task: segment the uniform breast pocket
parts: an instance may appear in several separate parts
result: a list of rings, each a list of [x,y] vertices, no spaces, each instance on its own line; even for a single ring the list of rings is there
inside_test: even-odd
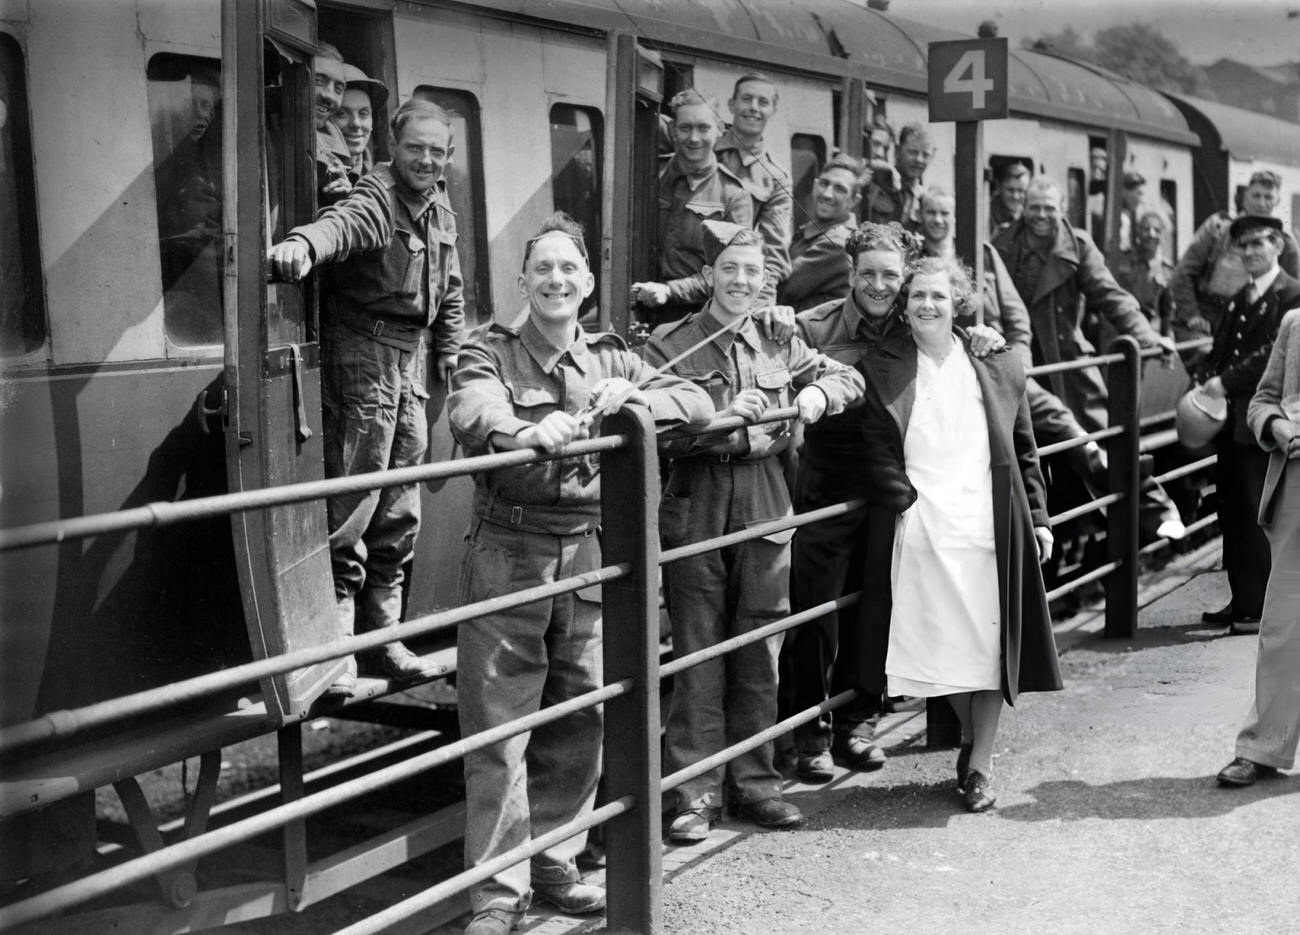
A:
[[[431,232],[435,244],[434,248],[438,251],[440,285],[445,288],[451,256],[456,249],[458,238],[458,232],[440,229],[436,229]]]
[[[780,367],[762,371],[755,374],[755,383],[767,396],[770,407],[784,407],[790,404],[789,400],[790,374],[786,368]]]
[[[709,219],[724,219],[725,205],[719,201],[712,201],[700,200],[690,202],[685,205],[686,210],[697,216],[700,220]]]
[[[729,378],[721,370],[712,370],[691,371],[679,370],[678,375],[694,383],[708,393],[713,403],[715,411],[721,412],[728,406],[733,395]]]
[[[385,258],[384,266],[386,287],[396,294],[408,296],[419,295],[424,268],[426,245],[415,233],[397,227],[390,239]]]
[[[561,403],[557,389],[547,386],[513,383],[508,385],[516,415],[523,419],[534,422],[539,422],[546,416],[560,408]]]

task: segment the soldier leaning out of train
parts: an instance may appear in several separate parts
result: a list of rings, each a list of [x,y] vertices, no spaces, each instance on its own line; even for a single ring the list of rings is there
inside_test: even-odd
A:
[[[848,291],[850,269],[845,252],[845,246],[856,225],[854,213],[861,199],[863,166],[859,160],[840,154],[828,161],[813,184],[813,215],[796,231],[790,246],[791,272],[779,290],[780,301],[799,312],[845,297]]]
[[[440,106],[411,99],[395,110],[390,123],[391,162],[378,164],[342,201],[324,208],[315,222],[295,228],[267,254],[272,273],[283,279],[298,280],[314,266],[329,264],[322,332],[322,392],[326,476],[339,477],[421,464],[427,447],[426,366],[432,352],[438,380],[449,383],[463,336],[462,278],[456,246],[456,226],[442,173],[454,150],[451,117]],[[403,564],[412,556],[420,522],[420,493],[416,484],[332,496],[327,500],[330,550],[341,634],[395,626],[401,619]],[[396,640],[364,655],[361,661],[391,680],[419,680],[437,672]],[[328,691],[345,698],[356,690],[350,671]]]
[[[389,93],[387,87],[380,81],[370,78],[360,69],[350,64],[344,63],[346,87],[339,107],[332,118],[344,139],[349,157],[346,173],[350,185],[354,185],[373,168],[373,156],[370,146],[373,129],[374,115],[388,101]]]
[[[762,235],[766,281],[758,302],[765,306],[775,301],[778,286],[789,276],[791,269],[790,245],[792,236],[793,201],[790,175],[786,168],[779,166],[764,147],[765,128],[778,107],[779,93],[771,79],[757,71],[741,76],[735,83],[732,96],[726,103],[734,121],[714,146],[718,161],[742,181],[752,200],[754,229]]]
[[[754,231],[724,222],[704,221],[705,276],[713,293],[703,309],[685,320],[656,329],[645,349],[646,362],[661,367],[690,350],[672,369],[708,391],[720,417],[739,416],[751,421],[770,408],[797,406],[802,424],[839,412],[862,395],[864,380],[854,369],[813,351],[797,336],[781,342],[764,337],[750,313],[765,282],[762,238]],[[660,529],[665,549],[739,531],[793,514],[781,456],[791,441],[784,421],[669,442],[665,448],[672,459],[662,503]],[[663,570],[674,651],[683,656],[760,628],[789,614],[790,529],[674,563]],[[666,728],[665,773],[673,773],[771,727],[777,718],[777,665],[780,637],[770,637],[676,674]],[[803,819],[797,807],[783,799],[770,741],[681,785],[674,792],[677,808],[668,835],[675,844],[702,841],[722,811],[725,784],[733,812],[766,827],[788,827]]]
[[[347,168],[350,162],[349,150],[341,132],[334,119],[343,99],[347,84],[343,57],[336,47],[326,42],[320,42],[322,53],[313,58],[314,87],[313,118],[316,133],[315,160],[318,203],[322,205],[333,203],[345,196],[352,189],[352,182],[347,175]]]
[[[519,289],[528,304],[528,316],[512,325],[490,324],[473,332],[462,352],[448,404],[451,429],[469,456],[531,447],[554,453],[567,443],[598,433],[602,415],[626,405],[647,406],[658,429],[709,422],[714,410],[707,392],[676,376],[656,373],[612,333],[589,334],[577,323],[582,304],[595,287],[580,225],[557,212],[525,246]],[[526,464],[478,474],[459,594],[462,605],[601,568],[599,461],[596,455]],[[462,735],[468,737],[602,686],[601,587],[597,586],[495,613],[461,625],[458,637],[458,704]],[[472,868],[591,812],[602,758],[602,713],[594,706],[465,756],[467,822],[465,838],[465,866]],[[605,906],[605,890],[581,883],[575,861],[587,837],[581,833],[483,881],[470,892],[473,917],[466,935],[504,935],[516,925],[534,895],[568,913],[600,912]]]
[[[872,163],[872,177],[863,200],[862,219],[879,223],[899,222],[908,232],[919,232],[921,228],[920,197],[924,190],[923,177],[936,150],[928,131],[921,123],[911,123],[900,130],[894,165]]]
[[[1222,318],[1227,303],[1250,279],[1239,252],[1233,249],[1229,229],[1233,219],[1227,211],[1219,211],[1203,222],[1172,273],[1170,285],[1175,305],[1174,334],[1180,340],[1211,335]],[[1271,217],[1281,199],[1281,177],[1270,169],[1254,172],[1240,198],[1239,216]],[[1279,262],[1282,270],[1292,277],[1300,277],[1300,254],[1295,237],[1283,229],[1283,245]],[[1189,369],[1193,368],[1194,358],[1189,363]]]
[[[633,283],[632,298],[648,309],[666,308],[667,314],[659,318],[676,319],[697,309],[708,297],[709,287],[702,270],[705,265],[702,224],[705,219],[729,221],[751,229],[754,225],[753,203],[741,179],[719,162],[714,150],[722,129],[722,122],[715,105],[692,88],[676,94],[669,103],[673,113],[672,132],[675,150],[659,174],[658,249],[661,281]]]

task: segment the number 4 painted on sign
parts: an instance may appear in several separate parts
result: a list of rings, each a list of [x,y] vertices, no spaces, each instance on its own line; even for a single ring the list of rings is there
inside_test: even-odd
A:
[[[965,51],[960,57],[943,80],[943,91],[948,94],[967,93],[971,94],[971,107],[976,110],[982,110],[986,105],[986,96],[995,89],[995,81],[986,75],[985,54],[983,49]]]

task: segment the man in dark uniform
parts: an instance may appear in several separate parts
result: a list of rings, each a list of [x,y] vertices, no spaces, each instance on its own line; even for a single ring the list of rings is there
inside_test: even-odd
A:
[[[281,279],[298,280],[315,265],[330,264],[322,338],[322,391],[326,476],[338,477],[422,464],[428,442],[425,409],[427,360],[432,352],[438,379],[448,384],[461,343],[464,314],[456,226],[443,178],[443,169],[453,152],[451,119],[439,106],[412,99],[397,109],[390,122],[391,162],[378,164],[342,201],[323,209],[317,221],[293,229],[267,256],[272,269]],[[401,619],[403,566],[412,555],[420,521],[420,493],[417,484],[331,496],[327,501],[331,557],[340,622],[344,632],[383,628],[397,624]],[[438,671],[396,641],[366,656],[381,676],[407,680],[429,677]],[[332,693],[347,697],[354,690],[348,675],[333,687]]]
[[[676,149],[659,176],[658,244],[661,281],[633,283],[631,297],[649,309],[665,309],[657,318],[675,320],[695,310],[709,297],[709,286],[702,271],[705,264],[703,222],[708,219],[727,221],[749,228],[755,227],[752,200],[742,181],[716,158],[714,148],[722,128],[716,107],[692,88],[677,93],[670,103],[674,115],[672,129]]]
[[[765,281],[762,242],[757,233],[730,223],[704,222],[711,297],[702,310],[681,322],[657,328],[644,350],[647,362],[660,367],[713,334],[713,339],[673,365],[674,372],[709,390],[719,417],[740,416],[752,421],[768,408],[797,407],[802,424],[839,412],[861,395],[865,383],[859,373],[811,350],[797,336],[782,342],[766,339],[749,315]],[[792,513],[781,457],[791,440],[784,422],[744,426],[732,432],[669,442],[664,448],[672,458],[661,509],[660,533],[666,549],[730,533]],[[760,628],[789,613],[790,530],[677,561],[665,568],[665,590],[675,653],[686,655]],[[779,638],[768,638],[676,674],[666,726],[664,772],[670,774],[714,755],[727,746],[769,728],[775,723]],[[773,744],[767,743],[675,788],[676,812],[668,836],[677,844],[705,840],[711,824],[720,817],[724,794],[729,794],[733,811],[766,827],[787,827],[801,821],[799,809],[782,799],[780,774],[773,764]]]
[[[855,226],[854,212],[861,198],[862,163],[852,157],[837,155],[828,162],[814,182],[813,217],[798,229],[790,245],[791,273],[778,292],[780,303],[802,311],[842,297],[848,292],[850,267],[845,252],[845,245]]]
[[[659,428],[710,421],[714,411],[707,392],[668,373],[657,375],[614,334],[590,334],[578,325],[579,310],[594,286],[580,224],[557,212],[526,245],[519,290],[528,303],[528,314],[512,325],[492,324],[475,330],[463,349],[448,405],[451,428],[469,456],[531,447],[554,453],[564,445],[598,431],[601,416],[584,417],[609,401],[608,412],[626,404],[647,405]],[[461,604],[499,597],[504,592],[543,584],[601,568],[599,459],[587,457],[538,462],[476,474],[472,523],[461,578]],[[462,733],[467,737],[600,687],[603,631],[598,586],[498,612],[461,626],[458,636],[458,701]],[[467,816],[464,862],[470,869],[591,812],[600,770],[602,716],[599,708],[591,708],[466,755]],[[465,935],[505,935],[516,925],[534,895],[569,913],[599,912],[605,905],[604,889],[581,883],[575,861],[586,837],[578,834],[474,886],[470,895],[474,916]]]
[[[759,306],[774,302],[779,284],[790,275],[793,207],[790,175],[786,168],[776,163],[764,147],[764,132],[778,105],[779,94],[773,82],[764,74],[755,72],[743,75],[736,82],[727,105],[733,119],[731,127],[724,132],[714,147],[719,161],[742,181],[753,202],[753,225],[763,238],[766,283],[758,299]]]
[[[1280,268],[1279,260],[1284,244],[1282,221],[1269,216],[1243,215],[1232,222],[1228,234],[1249,278],[1246,284],[1229,300],[1210,351],[1197,375],[1209,396],[1227,401],[1227,422],[1214,441],[1218,458],[1216,488],[1219,496],[1219,518],[1223,541],[1223,558],[1232,597],[1223,609],[1202,614],[1206,623],[1228,624],[1232,632],[1257,632],[1271,565],[1269,544],[1257,521],[1269,455],[1259,446],[1246,421],[1246,410],[1268,361],[1284,312],[1300,305],[1300,283]]]

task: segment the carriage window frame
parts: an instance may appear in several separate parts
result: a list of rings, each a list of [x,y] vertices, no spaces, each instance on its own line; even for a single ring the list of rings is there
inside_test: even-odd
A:
[[[828,159],[828,147],[825,139],[820,134],[796,132],[790,136],[790,167],[791,187],[793,202],[797,206],[794,223],[796,229],[801,225],[800,218],[807,219],[815,216],[813,200],[814,183]],[[808,157],[812,157],[811,170],[800,170],[800,162]]]
[[[187,352],[222,346],[224,339],[223,175],[223,163],[220,88],[222,62],[219,57],[159,51],[148,58],[145,70],[147,103],[150,119],[152,170],[157,212],[158,279],[163,308],[163,326],[168,346]],[[200,137],[177,135],[177,120],[183,116],[177,103],[167,98],[185,90],[196,108],[200,99],[194,94],[198,87],[215,87],[216,94]],[[211,204],[205,220],[199,216],[204,202]],[[195,81],[196,74],[217,81]],[[196,172],[175,185],[191,168]],[[182,162],[188,155],[193,165]]]
[[[596,283],[591,295],[584,301],[580,316],[584,329],[600,331],[599,299],[601,292],[601,259],[603,233],[601,196],[604,177],[604,116],[596,107],[556,101],[549,110],[552,206],[554,210],[562,211],[583,225],[585,244]],[[586,210],[578,210],[570,178],[583,169],[578,153],[589,148],[592,156],[592,172],[589,201]],[[575,149],[571,137],[585,134],[588,138],[586,144]],[[580,130],[578,116],[585,117],[589,130]]]
[[[473,93],[462,89],[423,84],[414,89],[412,97],[436,104],[452,114],[455,158],[449,162],[444,172],[450,202],[455,213],[458,235],[457,248],[463,279],[466,327],[490,323],[495,319],[491,291],[491,269],[487,229],[486,200],[483,165],[484,153],[480,102]]]
[[[15,278],[26,293],[19,300],[14,341],[10,341],[9,328],[0,316],[0,359],[18,360],[35,356],[48,347],[49,331],[40,246],[33,152],[24,52],[16,37],[0,31],[0,80],[7,89],[4,117],[0,124],[0,173],[8,166],[12,189],[0,189],[0,197],[10,201],[13,209],[0,211],[0,223],[9,227],[0,234],[7,239],[11,236],[17,257]],[[0,185],[10,185],[0,174]],[[9,300],[0,292],[0,302]]]
[[[1167,261],[1176,265],[1180,253],[1178,239],[1178,182],[1171,178],[1161,178],[1158,183],[1159,203],[1155,206],[1164,217],[1168,234],[1162,247]]]

